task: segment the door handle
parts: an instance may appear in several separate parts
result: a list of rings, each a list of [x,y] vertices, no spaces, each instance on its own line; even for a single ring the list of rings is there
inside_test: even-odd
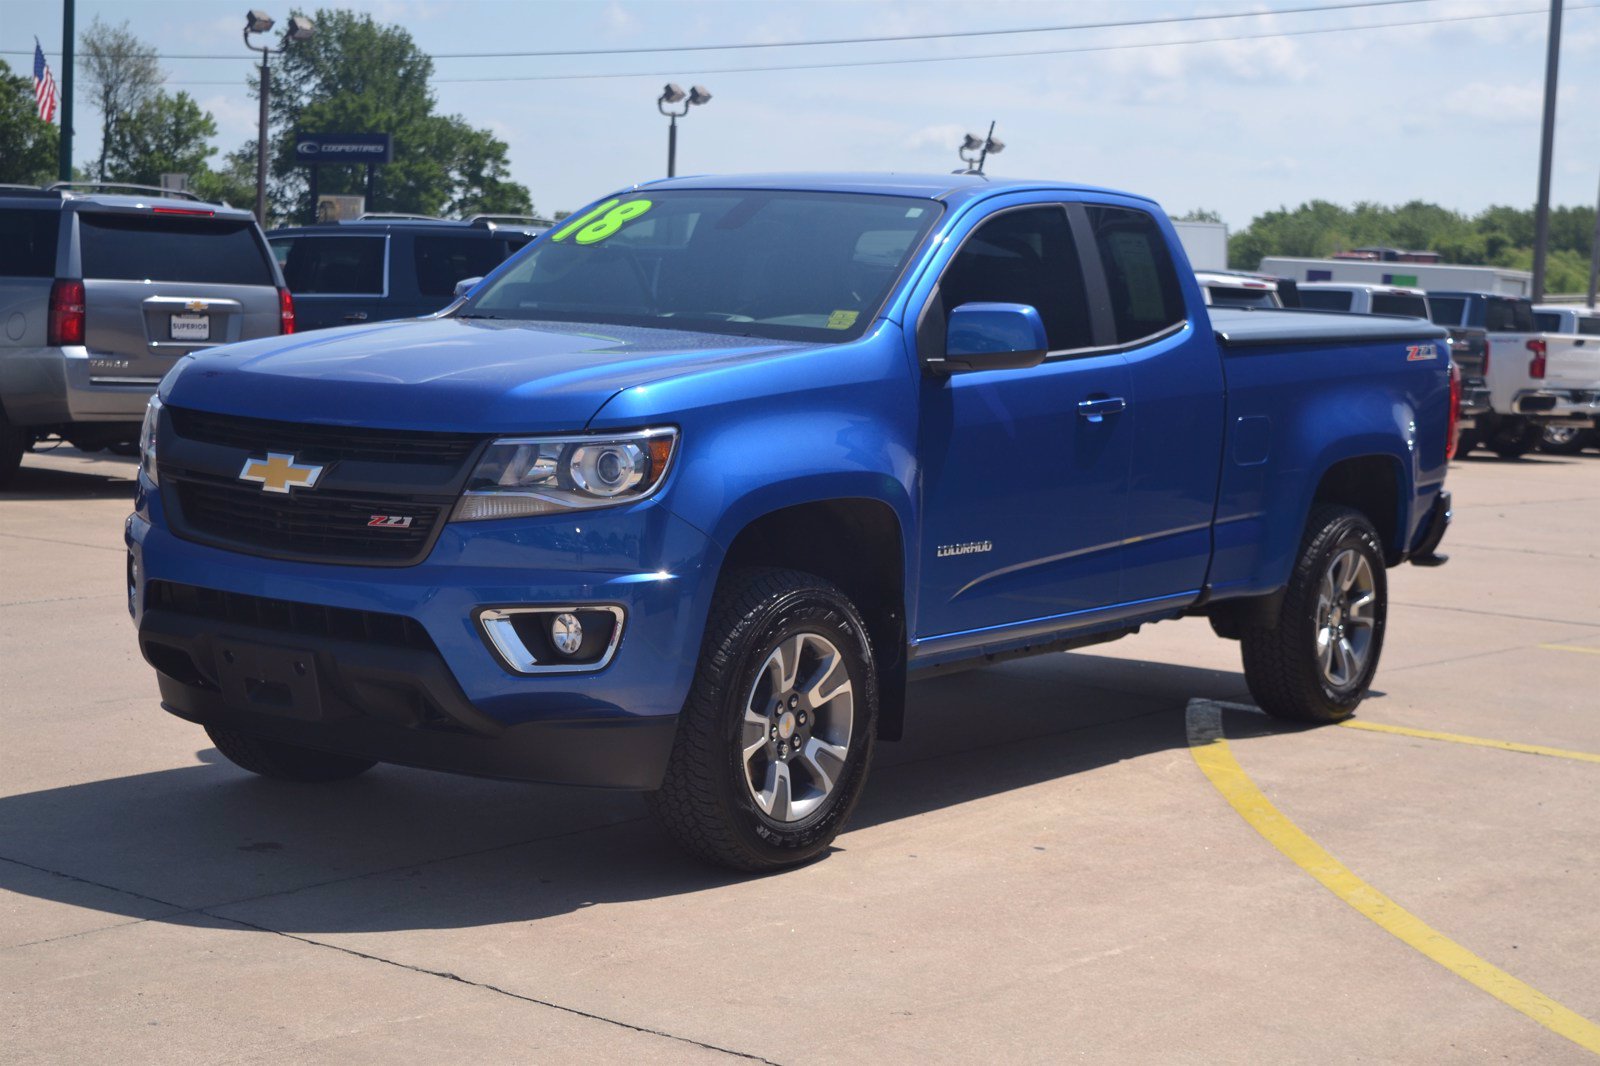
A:
[[[1092,423],[1102,423],[1105,415],[1120,413],[1126,409],[1127,403],[1123,397],[1103,397],[1080,401],[1077,406],[1079,416]]]
[[[343,316],[345,321],[355,321],[353,322],[365,321],[368,317],[367,312],[361,311],[355,311],[347,314]]]

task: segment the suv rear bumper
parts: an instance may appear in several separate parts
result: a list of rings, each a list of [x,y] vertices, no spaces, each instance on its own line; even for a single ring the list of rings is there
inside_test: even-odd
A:
[[[88,349],[80,346],[7,349],[0,361],[0,394],[4,399],[8,419],[16,425],[52,425],[87,422],[140,422],[150,395],[155,391],[160,378],[123,377],[115,367],[96,369]]]

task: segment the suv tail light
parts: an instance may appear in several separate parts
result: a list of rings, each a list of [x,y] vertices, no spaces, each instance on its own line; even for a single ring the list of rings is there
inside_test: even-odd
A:
[[[295,311],[292,295],[287,288],[278,288],[280,311],[280,334],[286,335],[295,333]]]
[[[82,281],[59,279],[54,282],[50,296],[48,313],[47,342],[50,346],[75,345],[83,344],[85,340],[85,288]]]
[[[1459,367],[1452,359],[1449,369],[1449,410],[1447,422],[1447,435],[1446,460],[1455,458],[1457,446],[1462,396],[1462,375]]]
[[[1526,348],[1534,354],[1529,363],[1529,376],[1536,379],[1542,379],[1546,376],[1547,364],[1547,342],[1542,339],[1537,338],[1526,341]]]

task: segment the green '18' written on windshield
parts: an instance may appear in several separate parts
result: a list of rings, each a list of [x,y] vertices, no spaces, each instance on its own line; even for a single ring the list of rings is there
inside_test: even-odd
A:
[[[652,202],[647,199],[634,200],[623,203],[615,198],[599,205],[583,215],[569,222],[551,236],[551,241],[560,242],[573,235],[575,242],[582,245],[594,244],[605,240],[619,231],[623,225],[644,215],[652,208]]]

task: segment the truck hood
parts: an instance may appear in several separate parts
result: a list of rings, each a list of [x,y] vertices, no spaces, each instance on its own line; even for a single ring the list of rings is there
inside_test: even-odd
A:
[[[728,363],[815,346],[694,332],[578,323],[532,323],[445,318],[402,321],[317,331],[226,346],[184,361],[163,384],[164,402],[217,413],[323,424],[491,433],[581,429],[607,400],[623,389]]]

